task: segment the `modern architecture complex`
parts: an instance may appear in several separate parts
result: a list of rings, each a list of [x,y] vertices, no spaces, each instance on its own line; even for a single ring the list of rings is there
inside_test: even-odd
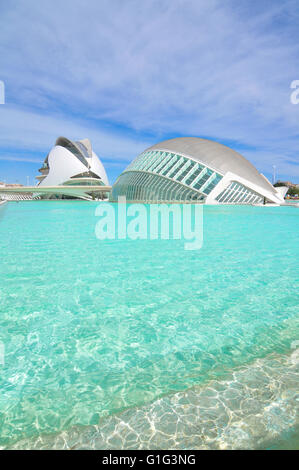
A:
[[[59,137],[56,141],[55,146],[51,149],[39,171],[41,173],[36,177],[39,181],[38,188],[42,189],[46,188],[59,186],[68,187],[64,194],[62,189],[57,193],[50,194],[47,192],[46,197],[76,197],[80,197],[79,187],[93,186],[108,186],[108,179],[103,165],[92,149],[91,142],[87,139],[76,141],[72,141],[64,137]],[[91,191],[94,195],[93,187]]]
[[[31,200],[32,198],[32,194],[28,193],[23,194],[23,189],[24,187],[20,184],[7,184],[0,182],[0,203],[2,200],[9,201],[16,201]],[[8,190],[12,190],[13,188],[14,192],[10,193],[5,192]]]
[[[257,204],[270,203],[283,204],[287,188],[276,188],[246,159],[240,154],[226,146],[209,140],[198,138],[184,137],[164,141],[147,149],[134,160],[118,178],[112,188],[110,199],[114,201],[118,201],[119,196],[125,196],[127,201],[139,201],[151,203],[158,202],[194,202],[212,204]]]

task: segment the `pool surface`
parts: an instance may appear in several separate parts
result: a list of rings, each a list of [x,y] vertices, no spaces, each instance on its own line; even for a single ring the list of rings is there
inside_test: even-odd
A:
[[[75,201],[6,203],[0,210],[0,340],[5,359],[0,364],[0,446],[4,448],[269,448],[286,435],[297,433],[298,348],[299,258],[299,210],[295,207],[274,207],[204,206],[204,243],[201,250],[186,251],[182,240],[98,240],[95,235],[97,203]]]

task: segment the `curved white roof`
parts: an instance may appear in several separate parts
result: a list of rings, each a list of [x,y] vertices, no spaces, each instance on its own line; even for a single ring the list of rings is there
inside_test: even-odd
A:
[[[234,173],[274,194],[276,193],[275,189],[272,185],[247,159],[237,152],[222,144],[210,140],[193,137],[182,137],[163,141],[148,148],[146,151],[153,150],[164,150],[176,153],[181,153],[208,166],[224,175],[228,172]]]
[[[76,141],[72,141],[64,137],[59,137],[56,141],[55,145],[50,152],[45,160],[45,164],[48,169],[48,173],[39,184],[39,186],[54,186],[63,184],[71,178],[84,173],[89,172],[93,173],[101,179],[104,185],[108,185],[108,179],[103,164],[92,149],[91,142],[87,139]]]

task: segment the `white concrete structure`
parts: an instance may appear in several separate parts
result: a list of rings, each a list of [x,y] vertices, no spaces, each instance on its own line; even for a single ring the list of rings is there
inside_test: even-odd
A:
[[[2,199],[4,202],[9,201],[19,201],[32,200],[33,198],[32,193],[28,193],[20,192],[20,188],[17,192],[16,189],[17,188],[13,188],[9,187],[10,188],[4,188],[2,192],[0,188],[0,203]]]
[[[162,202],[197,202],[209,204],[259,204],[268,203],[283,204],[285,194],[289,188],[276,188],[247,160],[243,156],[231,149],[219,143],[199,138],[184,137],[164,141],[149,148],[136,158],[120,176],[112,187],[111,200],[116,202],[119,196],[126,196],[127,201]]]
[[[56,141],[55,145],[49,153],[39,171],[41,174],[36,177],[39,181],[38,188],[45,189],[49,187],[64,186],[74,186],[74,197],[79,197],[75,186],[87,187],[85,186],[109,186],[108,179],[103,165],[92,149],[91,142],[87,139],[76,141],[72,141],[64,137],[59,137]],[[63,196],[63,188],[60,192],[53,193],[53,197]],[[65,193],[66,197],[72,196],[72,192],[68,189]],[[47,197],[51,197],[48,191],[41,191],[41,194],[47,193]]]
[[[46,197],[47,199],[51,199],[53,195],[57,198],[62,197],[66,197],[77,198],[87,200],[102,200],[106,198],[111,189],[111,186],[97,185],[60,185],[58,186],[43,186],[42,188],[39,186],[25,186],[21,188],[11,187],[5,187],[0,190],[0,198],[9,201],[13,201],[30,200],[38,198],[40,199]]]

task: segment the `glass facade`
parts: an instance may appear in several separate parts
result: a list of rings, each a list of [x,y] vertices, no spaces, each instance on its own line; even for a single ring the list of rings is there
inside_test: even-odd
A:
[[[189,158],[179,154],[160,150],[151,150],[143,153],[134,160],[120,176],[117,180],[112,189],[111,200],[117,200],[119,196],[126,196],[127,201],[143,201],[147,202],[168,201],[168,202],[175,201],[193,201],[204,202],[206,197],[212,191],[222,178],[222,175],[207,167]]]
[[[81,152],[85,158],[86,159],[90,158],[91,156],[88,152],[88,151],[84,144],[79,141],[77,141],[75,142],[77,146],[78,146],[81,151]]]
[[[144,152],[135,159],[119,177],[113,186],[110,198],[113,201],[117,201],[119,196],[126,196],[127,201],[160,202],[204,202],[208,196],[223,178],[221,174],[203,164],[181,154],[168,151],[158,150],[149,150]],[[252,190],[237,182],[232,182],[216,197],[216,201],[222,204],[263,204],[263,197]]]
[[[127,171],[121,175],[112,189],[111,196],[111,200],[116,201],[119,196],[126,196],[127,201],[160,202],[204,202],[205,196],[185,186],[154,174],[145,173],[145,172]]]
[[[242,185],[236,182],[232,182],[228,187],[219,194],[216,198],[217,201],[222,204],[263,204],[263,197]]]
[[[104,185],[103,181],[101,179],[98,175],[93,172],[89,170],[89,171],[73,176],[65,183],[63,184],[86,184],[84,183],[77,183],[76,180],[78,179],[82,180],[83,179],[85,179],[87,183],[89,180],[91,183],[89,184],[98,185]]]

